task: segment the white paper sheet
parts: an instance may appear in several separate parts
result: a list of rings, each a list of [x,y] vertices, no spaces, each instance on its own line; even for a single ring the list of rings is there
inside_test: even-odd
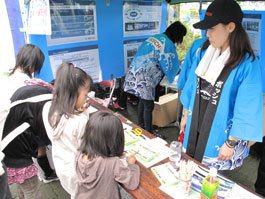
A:
[[[232,190],[227,196],[226,198],[229,199],[259,199],[262,198],[252,193],[240,186],[236,184],[235,184]]]
[[[146,162],[137,157],[137,154],[136,157],[137,161],[138,161],[147,168],[148,168],[165,159],[169,157],[170,150],[169,147],[166,146],[158,142],[158,139],[148,139],[137,142],[136,144],[140,144],[144,146],[149,148],[151,150],[155,152],[160,153],[153,158],[153,159],[148,162]],[[129,147],[128,146],[128,151],[129,150],[135,146],[133,145]]]

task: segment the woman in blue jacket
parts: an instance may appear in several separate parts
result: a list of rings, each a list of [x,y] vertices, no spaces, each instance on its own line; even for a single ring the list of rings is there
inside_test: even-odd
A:
[[[182,93],[181,97],[181,101],[185,109],[185,113],[181,123],[181,129],[185,131],[184,143],[183,144],[186,153],[209,167],[215,167],[219,170],[230,170],[242,165],[243,159],[247,152],[247,145],[248,141],[261,141],[263,130],[263,107],[262,84],[261,69],[259,62],[255,56],[250,44],[247,34],[241,25],[243,16],[240,6],[233,0],[215,0],[209,6],[206,11],[204,19],[193,26],[207,31],[206,35],[209,39],[204,44],[192,66],[191,71]]]

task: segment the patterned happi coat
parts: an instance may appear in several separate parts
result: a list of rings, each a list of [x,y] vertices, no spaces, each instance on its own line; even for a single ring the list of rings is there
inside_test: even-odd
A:
[[[172,41],[164,34],[157,34],[147,39],[139,48],[129,68],[125,78],[124,91],[146,100],[154,100],[154,89],[161,80],[164,74],[166,75],[170,83],[172,83],[179,70],[179,62],[176,50],[176,47]]]

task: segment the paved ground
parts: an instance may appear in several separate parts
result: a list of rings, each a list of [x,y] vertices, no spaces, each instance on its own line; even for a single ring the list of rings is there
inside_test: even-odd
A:
[[[243,166],[232,171],[226,172],[226,176],[235,182],[240,183],[248,187],[254,191],[254,185],[257,175],[257,170],[259,161],[260,160],[251,155],[245,159]],[[70,198],[68,194],[64,191],[59,182],[58,181],[47,184],[42,183],[40,188],[42,193],[43,199],[66,199]],[[162,128],[158,128],[157,133],[165,136],[168,143],[174,140],[177,140],[178,136],[179,129],[176,127],[166,127]],[[119,111],[122,115],[129,119],[133,122],[137,124],[137,117],[136,106],[132,105],[128,103],[127,110]],[[122,193],[122,199],[128,199],[133,198],[123,190]],[[11,191],[14,198],[18,198],[16,196],[15,185],[11,185]]]

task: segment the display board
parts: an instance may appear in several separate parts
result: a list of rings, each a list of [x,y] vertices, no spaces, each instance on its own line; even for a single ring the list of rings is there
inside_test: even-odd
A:
[[[83,69],[92,76],[94,82],[111,79],[112,77],[116,78],[125,75],[126,69],[130,63],[140,44],[147,38],[154,34],[164,32],[166,28],[167,10],[166,2],[140,1],[126,1],[120,0],[110,1],[109,6],[107,1],[97,0],[77,0],[73,3],[69,1],[54,0],[50,2],[50,11],[52,35],[29,35],[30,43],[38,45],[45,54],[45,60],[44,65],[38,77],[46,81],[52,81],[55,77],[55,72],[58,66],[63,62],[72,62],[77,66]]]
[[[265,35],[265,11],[243,11],[244,15],[243,19],[242,24],[249,37],[251,45],[253,49],[255,54],[260,61],[262,71],[263,85],[263,93],[265,93],[265,37],[261,35]],[[202,10],[202,14],[200,16],[201,21],[203,19],[205,14],[205,10]],[[202,31],[202,35],[206,35],[206,31]]]
[[[21,47],[25,44],[25,40],[24,33],[19,31],[22,26],[22,21],[20,13],[19,5],[18,1],[13,1],[3,0],[1,1],[0,2],[0,22],[2,29],[0,35],[1,33],[0,44],[1,64],[0,71],[0,75],[4,74],[8,74],[15,66],[15,57]]]

